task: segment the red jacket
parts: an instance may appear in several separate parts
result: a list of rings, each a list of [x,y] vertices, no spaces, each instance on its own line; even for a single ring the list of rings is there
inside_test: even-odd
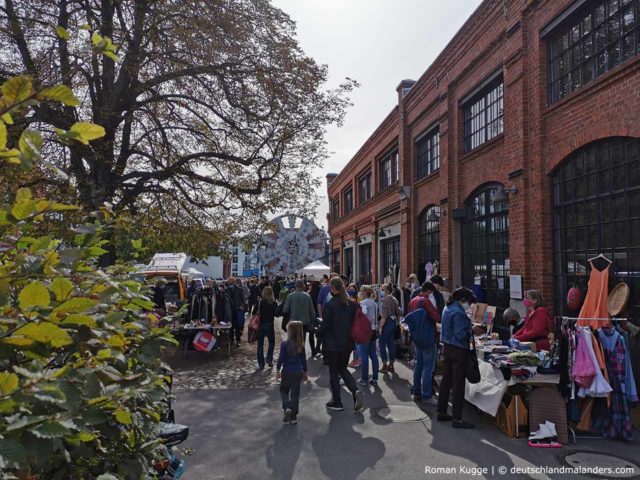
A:
[[[418,295],[412,299],[409,303],[408,308],[408,314],[415,310],[419,308],[423,308],[427,311],[429,318],[436,322],[440,324],[441,318],[438,312],[429,299]]]
[[[525,319],[523,327],[514,334],[514,338],[521,342],[535,342],[537,351],[544,350],[549,351],[550,345],[547,337],[551,329],[552,319],[548,311],[543,307],[539,307],[528,313]]]

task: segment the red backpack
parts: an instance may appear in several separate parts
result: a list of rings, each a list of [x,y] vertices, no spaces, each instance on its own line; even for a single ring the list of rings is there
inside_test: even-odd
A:
[[[357,344],[367,344],[370,342],[372,334],[371,322],[369,320],[362,310],[362,309],[358,304],[355,317],[351,327],[351,336],[353,341]]]

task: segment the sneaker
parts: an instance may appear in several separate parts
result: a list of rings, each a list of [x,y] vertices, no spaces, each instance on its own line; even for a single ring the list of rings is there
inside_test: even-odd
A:
[[[474,429],[475,425],[471,423],[467,422],[463,420],[453,420],[452,426],[455,428],[468,429]]]
[[[412,396],[412,400],[416,403],[421,403],[423,401],[423,397],[420,395],[413,394]]]
[[[438,404],[438,403],[437,399],[432,396],[428,397],[423,397],[423,399],[422,401],[428,405],[437,406]]]
[[[368,385],[368,381],[367,380],[359,379],[358,378],[357,383],[360,385],[366,386]]]
[[[389,364],[388,368],[388,372],[395,373],[395,371],[394,364]]]
[[[267,364],[269,368],[273,368],[273,364],[274,363],[270,362]]]
[[[437,421],[441,422],[448,421],[452,421],[452,416],[445,414],[438,413],[437,417]]]
[[[291,415],[290,424],[292,425],[296,425],[298,423],[297,420],[297,414],[293,414]]]
[[[368,383],[371,383],[369,384],[375,387],[378,387],[378,380],[372,380]]]
[[[331,401],[326,404],[326,408],[330,410],[337,411],[343,411],[344,409],[343,405],[341,403],[333,402],[335,401]]]
[[[354,406],[354,412],[358,412],[362,411],[364,407],[362,397],[362,392],[358,391],[353,394]]]
[[[290,423],[292,415],[293,415],[292,410],[289,408],[288,408],[284,411],[283,422],[284,423]]]
[[[379,371],[379,373],[387,373],[389,372],[389,368],[385,363]]]
[[[348,364],[348,368],[355,368],[359,366],[358,362],[355,360],[353,361]]]

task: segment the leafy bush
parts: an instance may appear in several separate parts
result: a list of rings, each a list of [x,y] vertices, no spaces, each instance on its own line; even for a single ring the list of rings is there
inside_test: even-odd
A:
[[[152,306],[141,283],[134,280],[127,266],[117,265],[103,270],[97,267],[97,260],[105,251],[102,236],[106,223],[112,220],[108,208],[96,212],[85,225],[67,225],[74,233],[73,240],[65,242],[36,233],[38,224],[48,218],[64,221],[65,212],[75,208],[35,196],[27,189],[18,189],[15,197],[0,207],[0,478],[39,479],[74,479],[153,478],[152,461],[157,448],[157,431],[168,389],[160,358],[162,350],[174,341],[166,329],[155,328],[147,312]],[[12,125],[14,116],[38,102],[59,102],[69,106],[77,102],[71,91],[65,86],[49,87],[35,92],[29,77],[15,77],[2,84],[0,103],[0,159],[27,168],[39,159],[43,138],[38,132],[27,130],[21,133],[17,148],[7,148],[7,124]],[[105,133],[100,126],[79,122],[66,131],[56,131],[59,141],[87,143]]]

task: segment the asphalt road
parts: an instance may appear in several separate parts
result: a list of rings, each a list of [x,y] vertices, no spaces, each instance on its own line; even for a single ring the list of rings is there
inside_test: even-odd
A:
[[[320,360],[309,360],[311,381],[303,385],[298,426],[283,425],[279,393],[277,385],[248,388],[177,390],[174,402],[176,421],[190,426],[190,437],[181,447],[194,449],[193,454],[186,458],[187,467],[184,479],[208,480],[213,479],[334,479],[338,480],[371,479],[543,478],[566,479],[589,477],[569,474],[519,474],[512,472],[512,467],[562,467],[559,456],[575,450],[613,454],[631,459],[638,458],[640,440],[629,443],[603,439],[579,439],[578,444],[557,449],[539,449],[528,447],[525,439],[508,439],[486,417],[476,414],[470,404],[465,406],[465,417],[476,423],[476,430],[458,430],[435,420],[434,406],[422,407],[427,416],[424,420],[401,423],[388,422],[376,415],[377,409],[392,405],[412,406],[410,394],[411,369],[397,364],[397,375],[382,377],[379,389],[364,388],[365,409],[363,413],[354,413],[348,392],[343,392],[344,412],[328,412],[324,405],[329,399],[328,372]],[[255,375],[270,375],[269,370]],[[594,478],[612,478],[606,474]]]

